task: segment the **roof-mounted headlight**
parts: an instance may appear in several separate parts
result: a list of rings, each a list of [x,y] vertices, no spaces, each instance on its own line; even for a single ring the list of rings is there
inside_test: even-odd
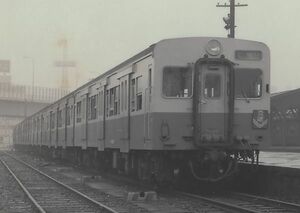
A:
[[[207,43],[206,47],[206,51],[209,55],[216,56],[220,55],[222,52],[222,48],[223,50],[221,43],[219,41],[215,40],[211,40]]]

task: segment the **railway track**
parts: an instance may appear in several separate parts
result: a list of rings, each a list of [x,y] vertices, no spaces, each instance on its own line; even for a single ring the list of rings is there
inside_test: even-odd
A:
[[[44,213],[49,212],[70,212],[74,213],[79,212],[93,212],[118,213],[114,210],[76,190],[56,180],[44,173],[34,168],[30,165],[17,159],[2,153],[1,154],[1,162],[11,174],[18,183],[24,192],[30,200],[34,206],[36,212]]]
[[[142,212],[159,212],[164,213],[168,212],[201,213],[213,213],[220,212],[224,213],[243,212],[251,213],[266,212],[271,213],[275,212],[280,213],[284,212],[289,213],[300,212],[300,205],[284,202],[246,194],[229,192],[225,193],[220,193],[212,195],[199,195],[182,192],[175,192],[162,192],[159,196],[159,201],[142,203],[138,202],[133,202],[133,204],[146,209]],[[126,178],[117,178],[110,178],[115,180],[118,184],[125,185],[129,185],[128,184],[137,186],[134,181],[126,181]],[[68,180],[64,180],[63,176],[59,178],[59,173],[55,174],[52,171],[51,175],[63,182],[68,182],[68,185],[74,187]],[[86,194],[91,194],[91,190],[85,192],[85,188],[80,189],[75,186],[76,189]],[[91,195],[94,199],[98,199],[95,196]],[[132,212],[127,210],[123,212]]]
[[[4,165],[0,163],[0,212],[13,212],[24,213],[33,212],[34,210],[32,204],[29,199],[26,198],[26,196],[20,187],[13,178],[7,171]]]
[[[192,194],[184,192],[176,192],[178,193],[193,198],[198,199],[202,201],[206,201],[210,203],[224,208],[225,209],[243,213],[296,213],[300,212],[300,205],[298,204],[290,203],[266,198],[258,196],[241,193],[231,192],[226,193],[207,196]]]

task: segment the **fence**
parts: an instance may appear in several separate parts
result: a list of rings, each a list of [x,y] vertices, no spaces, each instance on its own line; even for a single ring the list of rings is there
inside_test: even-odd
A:
[[[4,84],[0,84],[0,99],[11,100],[21,101],[36,102],[49,103],[53,102],[66,95],[70,92],[66,89],[56,88],[36,87],[32,88],[31,86],[20,85]]]

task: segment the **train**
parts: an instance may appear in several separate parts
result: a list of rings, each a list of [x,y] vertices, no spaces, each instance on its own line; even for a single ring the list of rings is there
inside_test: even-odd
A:
[[[112,171],[147,181],[170,182],[187,173],[196,180],[208,182],[217,182],[230,177],[238,171],[238,161],[250,161],[257,164],[260,149],[269,143],[270,87],[270,51],[267,45],[261,42],[230,38],[208,37],[188,37],[167,39],[158,42],[78,88],[64,97],[22,121],[13,131],[13,143],[16,150],[35,150],[46,156],[68,159],[77,164],[93,167],[106,171]]]

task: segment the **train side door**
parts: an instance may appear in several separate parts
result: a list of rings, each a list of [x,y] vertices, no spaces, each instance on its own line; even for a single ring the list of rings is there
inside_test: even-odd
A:
[[[80,130],[81,128],[81,135],[82,147],[85,148],[87,147],[87,132],[88,124],[87,119],[88,99],[88,93],[87,93],[83,95],[82,100],[82,109],[81,113],[82,124]]]
[[[43,145],[44,143],[44,137],[43,139],[44,135],[44,127],[45,129],[44,124],[44,115],[41,115],[41,121],[40,136],[40,141],[41,139],[40,144]]]
[[[145,84],[147,86],[145,90],[145,106],[144,123],[144,135],[145,141],[150,140],[151,140],[151,136],[150,119],[151,121],[150,114],[150,108],[152,92],[152,64],[149,64],[148,67],[148,71],[146,75]]]
[[[99,141],[98,148],[99,150],[103,151],[104,149],[105,131],[105,86],[101,85],[99,89],[98,87],[98,106],[98,113],[97,130],[97,140]]]
[[[228,130],[228,116],[229,108],[228,104],[229,98],[227,90],[229,77],[228,76],[229,71],[227,66],[223,64],[219,63],[204,63],[199,66],[199,78],[200,82],[199,103],[199,108],[198,110],[200,118],[200,140],[202,144],[218,144],[226,142]]]
[[[129,74],[126,75],[121,77],[120,78],[120,102],[121,130],[121,137],[120,139],[122,144],[121,147],[121,152],[127,152],[129,151],[129,147],[130,123],[129,117],[130,117],[129,97]]]

